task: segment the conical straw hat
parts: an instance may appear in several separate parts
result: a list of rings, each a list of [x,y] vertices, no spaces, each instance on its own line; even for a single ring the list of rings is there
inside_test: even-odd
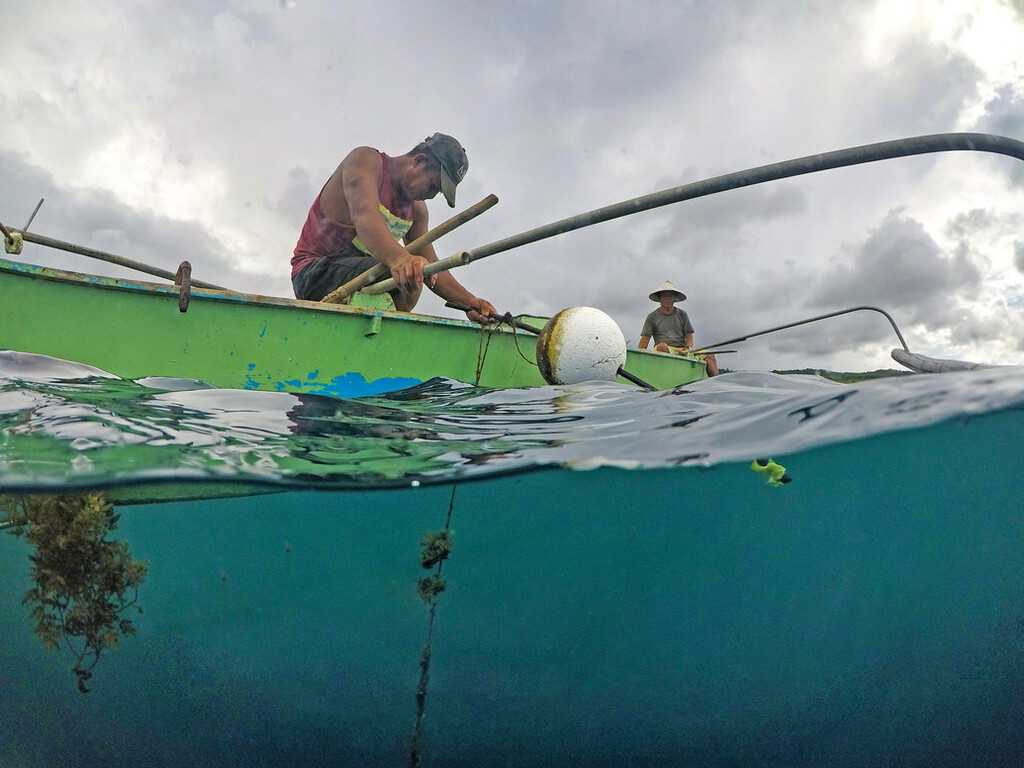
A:
[[[667,291],[673,293],[676,297],[675,302],[686,300],[686,296],[680,291],[669,281],[665,281],[650,294],[649,295],[650,300],[657,303],[660,303],[659,293]]]

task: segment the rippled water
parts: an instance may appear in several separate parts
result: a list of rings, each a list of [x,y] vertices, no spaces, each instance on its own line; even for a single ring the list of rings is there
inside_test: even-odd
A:
[[[149,566],[132,635],[98,663],[87,696],[77,692],[67,652],[43,650],[21,598],[29,585],[31,546],[0,531],[0,766],[251,766],[410,765],[440,766],[653,765],[917,766],[1024,765],[1024,518],[1018,470],[1024,432],[1024,369],[1012,368],[878,380],[845,387],[816,377],[732,373],[667,393],[609,384],[488,391],[445,380],[361,400],[213,389],[188,380],[125,381],[67,361],[5,353],[0,354],[0,493],[98,488],[124,503],[116,536]],[[454,547],[442,567],[447,586],[431,611],[418,595],[424,533],[449,531]],[[773,487],[750,463],[771,456],[793,480]]]
[[[0,489],[95,487],[114,484],[184,481],[333,489],[399,487],[419,483],[441,483],[554,466],[583,469],[607,466],[642,469],[714,464],[780,454],[1019,407],[1024,401],[1024,369],[1008,367],[944,376],[915,376],[841,385],[819,377],[748,373],[729,374],[670,391],[651,393],[626,384],[594,383],[573,386],[486,390],[443,379],[388,394],[345,400],[325,396],[214,389],[194,380],[161,378],[125,381],[85,366],[34,355],[0,352],[0,423],[4,435],[0,460]]]

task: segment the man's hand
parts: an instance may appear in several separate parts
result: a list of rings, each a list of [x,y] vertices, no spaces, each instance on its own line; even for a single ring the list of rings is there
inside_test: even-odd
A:
[[[402,292],[410,294],[416,293],[421,289],[423,282],[423,268],[428,263],[426,258],[416,255],[408,254],[393,263],[390,268],[391,275],[397,285]]]
[[[470,302],[470,308],[466,312],[468,317],[471,321],[486,325],[497,322],[496,318],[497,312],[495,308],[486,300],[477,298]]]

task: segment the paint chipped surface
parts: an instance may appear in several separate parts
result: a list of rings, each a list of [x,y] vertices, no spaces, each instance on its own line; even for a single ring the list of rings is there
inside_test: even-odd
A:
[[[408,377],[386,377],[369,381],[362,374],[351,372],[336,376],[327,381],[319,381],[319,371],[312,371],[304,378],[290,378],[286,380],[278,380],[269,375],[247,375],[245,389],[249,390],[315,394],[346,398],[352,398],[384,393],[420,384],[421,380]],[[250,372],[254,367],[250,363]]]

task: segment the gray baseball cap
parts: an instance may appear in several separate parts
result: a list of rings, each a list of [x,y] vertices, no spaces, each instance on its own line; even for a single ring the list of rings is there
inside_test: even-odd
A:
[[[440,133],[436,133],[423,141],[441,165],[441,190],[450,207],[455,207],[456,185],[462,181],[468,169],[468,158],[465,150],[459,142],[451,136]]]

